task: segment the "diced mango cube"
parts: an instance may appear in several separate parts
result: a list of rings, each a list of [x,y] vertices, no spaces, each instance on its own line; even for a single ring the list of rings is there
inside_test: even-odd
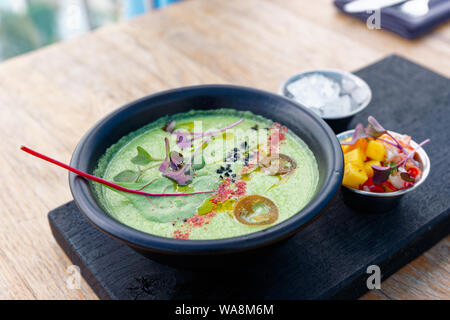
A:
[[[345,164],[350,163],[352,163],[362,168],[364,167],[364,161],[366,157],[365,156],[361,149],[357,148],[344,154],[344,158]]]
[[[354,145],[356,149],[357,148],[361,149],[362,152],[365,153],[367,148],[368,142],[366,138],[360,138],[362,139],[358,139]]]
[[[382,161],[386,158],[386,150],[382,142],[378,141],[369,141],[367,147],[366,151],[366,155],[373,160]]]
[[[368,177],[364,169],[359,166],[358,166],[353,163],[346,163],[344,171],[344,177],[342,183],[343,185],[354,188],[357,188],[365,182],[368,178]]]
[[[350,148],[354,146],[350,145],[342,145],[341,143],[341,147],[344,154],[352,149]]]
[[[341,147],[342,149],[344,154],[348,152],[358,148],[360,148],[364,153],[367,147],[368,141],[366,138],[360,138],[362,139],[358,139],[353,145],[342,145],[341,143]],[[343,141],[349,141],[353,138],[350,137],[350,138],[343,139]]]
[[[370,166],[374,165],[381,166],[381,165],[380,161],[372,160],[368,161],[367,160],[364,164],[364,168],[368,177],[370,178],[373,177],[374,172],[372,167]]]
[[[344,154],[352,149],[353,145],[349,145],[341,144],[341,147]],[[351,139],[351,137],[347,138],[346,138],[341,141],[350,141]]]

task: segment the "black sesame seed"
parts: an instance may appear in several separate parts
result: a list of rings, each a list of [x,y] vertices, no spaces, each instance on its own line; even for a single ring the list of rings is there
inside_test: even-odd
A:
[[[227,171],[224,175],[225,177],[229,177],[230,175]]]
[[[221,179],[223,179],[223,176],[221,175],[218,177]]]
[[[236,174],[233,173],[231,176],[234,178],[236,177]]]

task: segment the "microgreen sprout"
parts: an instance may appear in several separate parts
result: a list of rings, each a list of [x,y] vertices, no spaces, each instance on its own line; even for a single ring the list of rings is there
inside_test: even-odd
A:
[[[223,132],[236,126],[242,122],[244,121],[242,119],[230,125],[220,129],[208,131],[206,132],[194,132],[190,131],[184,132],[186,131],[175,130],[171,133],[176,134],[177,138],[176,140],[179,147],[183,150],[191,146],[192,142],[193,142],[198,139],[202,139],[206,137],[215,135],[221,132]],[[175,121],[172,121],[168,123],[171,123]],[[175,126],[175,124],[172,125]],[[167,127],[169,126],[168,124]]]
[[[188,193],[156,193],[158,194],[142,192],[143,191],[126,188],[119,185],[106,180],[87,173],[67,165],[61,162],[39,153],[22,145],[21,150],[39,158],[63,168],[81,176],[89,180],[94,181],[101,184],[120,191],[142,195],[146,196],[157,197],[167,196],[172,197],[190,195],[200,194],[207,193],[211,193],[216,190],[203,191]]]

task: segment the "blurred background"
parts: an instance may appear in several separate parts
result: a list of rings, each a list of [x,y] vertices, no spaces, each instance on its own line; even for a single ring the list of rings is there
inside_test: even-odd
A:
[[[74,37],[104,25],[131,18],[151,10],[157,10],[181,0],[0,0],[0,61],[25,53],[49,44]]]

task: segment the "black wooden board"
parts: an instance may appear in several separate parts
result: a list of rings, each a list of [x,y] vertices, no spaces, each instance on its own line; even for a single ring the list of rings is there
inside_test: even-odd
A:
[[[450,233],[450,172],[448,164],[450,152],[450,80],[397,56],[390,56],[355,73],[366,80],[373,91],[373,99],[369,107],[351,122],[350,127],[372,114],[386,127],[394,131],[410,133],[418,142],[430,137],[432,141],[425,147],[431,159],[431,172],[426,182],[416,191],[404,197],[399,207],[393,211],[382,215],[369,215],[355,212],[344,205],[340,195],[334,199],[325,213],[303,230],[274,250],[268,251],[263,263],[226,270],[187,270],[166,266],[145,258],[121,243],[103,234],[86,221],[72,202],[58,208],[49,213],[49,221],[56,240],[73,262],[81,268],[82,274],[101,299],[218,299],[222,298],[245,299],[308,299],[357,298],[367,291],[367,267],[374,264],[380,266],[383,280]]]

